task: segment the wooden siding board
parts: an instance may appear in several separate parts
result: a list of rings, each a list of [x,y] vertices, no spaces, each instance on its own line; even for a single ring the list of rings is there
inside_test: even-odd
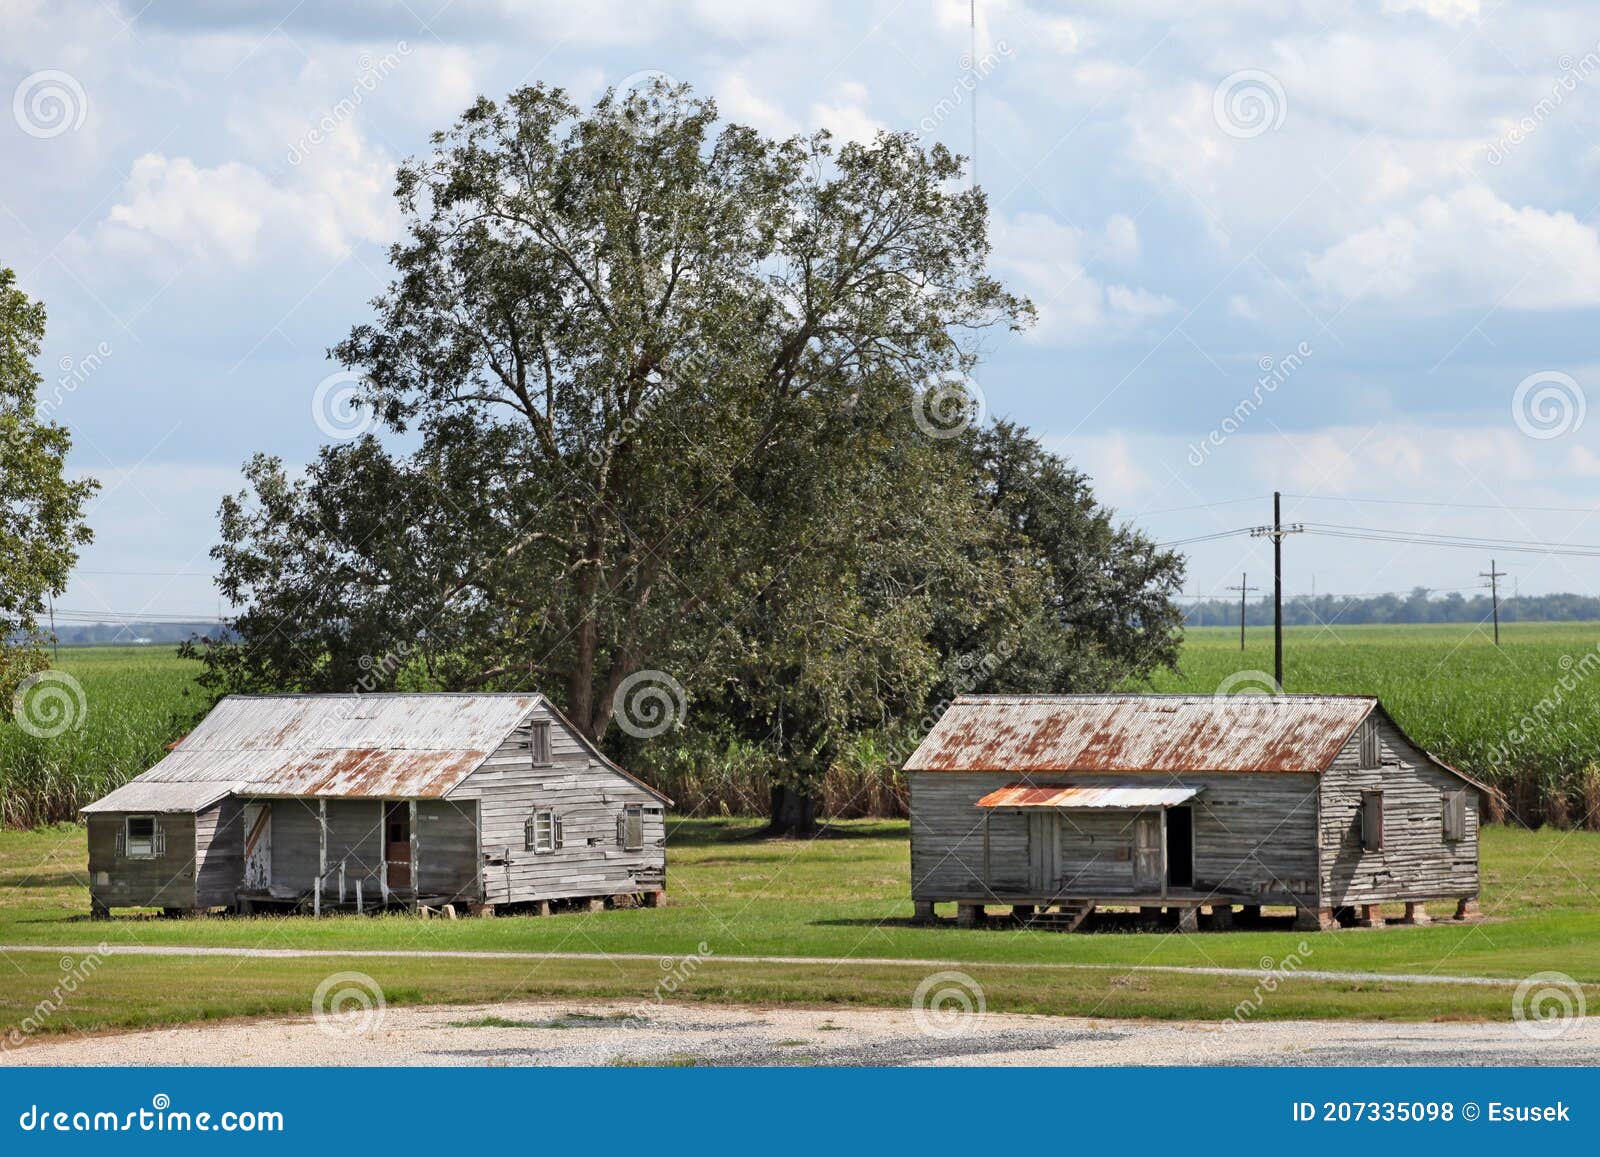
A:
[[[1358,739],[1352,739],[1322,778],[1320,793],[1321,828],[1320,872],[1325,904],[1333,906],[1475,897],[1479,894],[1479,833],[1481,793],[1456,776],[1432,763],[1388,721],[1378,716],[1381,768],[1361,768]],[[1382,850],[1366,851],[1361,842],[1360,810],[1363,791],[1383,791],[1384,837]],[[1467,790],[1465,834],[1460,841],[1443,840],[1443,791]]]
[[[1245,898],[1258,903],[1317,903],[1317,778],[1307,773],[1187,774],[1174,780],[1203,790],[1194,800],[1195,890]],[[987,834],[987,862],[982,812],[974,804],[984,795],[1016,780],[1011,773],[910,772],[912,893],[917,900],[1039,898],[1030,878],[1027,819],[1022,812],[997,811],[991,814]],[[1106,899],[1133,894],[1134,810],[1065,811],[1060,824],[1058,889],[1047,894]],[[1030,775],[1029,782],[1041,785],[1113,786],[1126,781],[1126,776],[1076,775]]]
[[[126,815],[148,813],[97,813],[87,817],[91,897],[105,907],[149,907],[189,909],[195,907],[195,816],[171,812],[158,817],[165,836],[165,855],[153,859],[132,859],[116,856],[116,836],[122,830]],[[108,873],[108,883],[95,883],[98,871]]]
[[[660,799],[593,757],[585,745],[555,715],[536,710],[529,722],[547,721],[551,724],[550,765],[534,765],[528,735],[519,728],[449,796],[449,800],[477,800],[481,822],[477,840],[483,859],[483,898],[489,903],[502,904],[654,890],[665,883],[665,820]],[[562,819],[563,847],[545,854],[525,850],[525,826],[535,809],[553,808]],[[628,805],[644,806],[644,849],[624,852],[617,840],[617,822]]]

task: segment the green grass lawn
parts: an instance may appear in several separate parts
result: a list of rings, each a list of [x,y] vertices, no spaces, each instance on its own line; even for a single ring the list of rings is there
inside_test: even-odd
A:
[[[0,943],[221,945],[328,949],[423,949],[634,953],[668,960],[696,954],[706,958],[674,998],[907,1005],[927,965],[750,964],[718,958],[763,955],[965,961],[983,986],[990,1009],[1108,1016],[1223,1018],[1256,987],[1253,980],[1209,976],[989,967],[1045,963],[1207,965],[1254,969],[1298,952],[1306,969],[1511,977],[1556,969],[1589,984],[1600,983],[1600,834],[1487,828],[1484,833],[1485,923],[1314,934],[1284,932],[1059,934],[1044,931],[929,929],[909,926],[907,826],[904,822],[858,821],[836,825],[833,837],[802,843],[748,839],[757,821],[672,820],[666,909],[427,922],[406,916],[168,920],[135,916],[94,923],[86,918],[83,833],[74,826],[0,834]],[[305,1012],[316,983],[335,970],[353,968],[379,979],[390,1001],[487,1001],[530,995],[647,998],[664,972],[656,959],[587,961],[166,958],[112,957],[72,1001],[69,1027],[133,1025],[274,1012]],[[1289,980],[1254,1014],[1262,1017],[1507,1018],[1512,1010],[1509,989]],[[0,1026],[20,1019],[49,990],[62,966],[54,955],[12,954],[0,967]]]

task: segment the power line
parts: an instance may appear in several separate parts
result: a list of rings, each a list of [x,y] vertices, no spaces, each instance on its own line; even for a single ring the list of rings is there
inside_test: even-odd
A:
[[[1368,497],[1295,494],[1284,492],[1285,497],[1303,500],[1351,503],[1416,506],[1453,509],[1493,510],[1592,514],[1600,513],[1600,507],[1577,507],[1542,505],[1525,505],[1498,503],[1466,503]]]

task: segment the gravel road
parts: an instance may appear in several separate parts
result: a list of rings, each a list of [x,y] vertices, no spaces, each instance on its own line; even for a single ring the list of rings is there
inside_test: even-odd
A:
[[[1271,1065],[1600,1065],[1600,1019],[1566,1021],[1554,1039],[1537,1040],[1516,1024],[1307,1022],[1217,1023],[1104,1021],[1009,1014],[971,1014],[934,1025],[932,1034],[912,1010],[762,1008],[691,1004],[648,1007],[613,1002],[548,1000],[473,1006],[419,1006],[355,1011],[350,1019],[319,1022],[311,1016],[60,1039],[39,1039],[0,1055],[0,1065],[632,1065],[636,1064],[1002,1066]]]

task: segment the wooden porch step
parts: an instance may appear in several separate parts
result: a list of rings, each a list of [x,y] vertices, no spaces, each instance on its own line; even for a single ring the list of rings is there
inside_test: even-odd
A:
[[[1037,911],[1020,917],[1025,928],[1069,932],[1076,931],[1097,908],[1093,901],[1060,905],[1056,910]]]

